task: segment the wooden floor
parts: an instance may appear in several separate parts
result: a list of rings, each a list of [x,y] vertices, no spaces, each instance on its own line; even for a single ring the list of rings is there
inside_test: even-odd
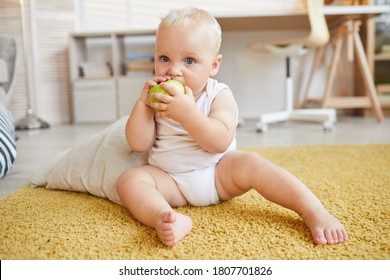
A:
[[[374,118],[352,117],[340,118],[333,131],[328,132],[324,132],[321,124],[317,123],[301,122],[296,122],[290,121],[282,123],[270,125],[267,134],[257,133],[255,127],[255,121],[246,121],[245,125],[238,128],[237,137],[238,148],[251,147],[260,147],[281,146],[304,145],[337,144],[357,144],[390,143],[390,118],[385,118],[384,123],[378,123]],[[17,134],[20,138],[17,143],[18,154],[14,165],[10,173],[4,178],[0,180],[0,199],[28,184],[30,178],[39,168],[44,163],[54,154],[65,149],[87,140],[92,135],[104,129],[107,125],[62,125],[60,126],[53,126],[48,129],[24,131],[18,131]]]

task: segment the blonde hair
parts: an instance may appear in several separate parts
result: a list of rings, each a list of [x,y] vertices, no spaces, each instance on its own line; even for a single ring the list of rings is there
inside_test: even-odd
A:
[[[218,53],[221,45],[221,28],[219,24],[215,18],[211,14],[205,10],[199,8],[191,7],[182,8],[173,10],[168,13],[162,20],[159,25],[157,32],[162,27],[171,27],[184,26],[182,27],[204,25],[208,26],[215,44],[217,53]]]

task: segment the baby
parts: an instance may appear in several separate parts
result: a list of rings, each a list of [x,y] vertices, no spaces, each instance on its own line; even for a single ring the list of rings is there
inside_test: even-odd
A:
[[[126,133],[127,141],[132,150],[139,152],[149,151],[149,164],[129,170],[118,179],[116,187],[122,201],[136,219],[142,223],[155,229],[161,242],[167,246],[174,246],[191,231],[192,221],[189,216],[176,212],[173,208],[186,205],[205,206],[219,203],[243,194],[252,189],[267,199],[299,214],[309,228],[315,244],[336,244],[347,240],[347,233],[339,221],[328,212],[314,194],[297,178],[285,170],[253,152],[236,150],[236,131],[238,112],[235,100],[228,86],[212,78],[217,74],[222,61],[222,56],[219,52],[221,41],[221,30],[217,20],[207,12],[196,8],[186,8],[171,11],[161,22],[156,33],[155,68],[156,78],[146,82],[138,100],[134,106],[126,125]],[[149,102],[148,91],[158,83],[172,95],[153,93],[152,97],[162,102]],[[186,94],[165,83],[169,79],[179,80],[185,86]]]

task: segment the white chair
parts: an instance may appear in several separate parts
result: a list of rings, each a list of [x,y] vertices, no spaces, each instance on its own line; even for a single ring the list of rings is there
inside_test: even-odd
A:
[[[8,104],[13,90],[16,78],[16,72],[18,64],[18,56],[19,58],[16,40],[13,37],[5,35],[0,35],[0,99],[4,104]]]
[[[325,17],[322,12],[322,8],[324,0],[306,0],[307,14],[306,24],[308,28],[307,34],[300,38],[283,38],[269,41],[260,40],[250,44],[248,48],[253,51],[262,51],[266,50],[277,56],[284,57],[286,62],[286,108],[281,111],[262,114],[257,125],[258,132],[266,132],[268,128],[268,124],[287,120],[318,121],[323,123],[324,130],[332,130],[336,120],[336,110],[332,108],[304,109],[294,109],[293,84],[293,80],[291,73],[290,61],[291,57],[303,55],[307,52],[307,48],[315,48],[325,45],[329,39],[329,31],[326,22]],[[292,22],[287,21],[285,28],[290,30]],[[278,28],[283,29],[283,22],[278,22]]]

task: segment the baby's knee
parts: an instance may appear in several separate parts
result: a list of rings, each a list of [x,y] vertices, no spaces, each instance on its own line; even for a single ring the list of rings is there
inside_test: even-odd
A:
[[[116,183],[116,188],[119,194],[120,191],[130,192],[138,188],[140,184],[146,184],[153,185],[155,181],[154,180],[153,176],[146,169],[145,171],[143,167],[139,167],[137,168],[129,169],[121,175],[119,177]]]
[[[258,153],[251,151],[236,150],[231,152],[224,156],[222,162],[226,165],[233,170],[240,170],[244,168],[247,169],[258,165],[263,159]]]
[[[127,189],[132,185],[131,182],[132,175],[130,174],[132,173],[131,170],[129,170],[120,175],[116,183],[116,191],[117,189],[118,193],[121,193],[122,190],[126,188]]]
[[[250,165],[254,163],[260,162],[263,158],[257,153],[253,151],[243,151],[241,154],[241,161],[246,164]]]
[[[256,170],[265,166],[266,166],[268,161],[259,154],[255,152],[251,151],[244,151],[241,157],[241,161],[240,162],[241,168],[245,168],[246,170],[256,172]]]

